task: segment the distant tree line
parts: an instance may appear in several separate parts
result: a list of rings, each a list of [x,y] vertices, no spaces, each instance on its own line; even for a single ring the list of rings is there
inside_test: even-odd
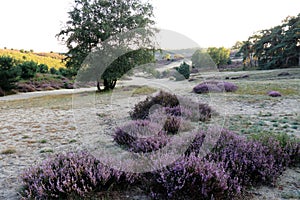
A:
[[[72,76],[73,72],[68,69],[64,68],[61,68],[57,69],[53,67],[49,68],[46,64],[39,64],[33,61],[25,61],[21,62],[21,61],[9,56],[0,56],[0,95],[4,91],[8,91],[15,88],[15,83],[21,80],[27,80],[34,77],[37,73],[46,74],[61,75],[67,77],[68,77]]]
[[[248,40],[243,42],[240,48],[239,52],[243,58],[244,66],[254,67],[258,67],[260,69],[267,69],[284,68],[294,66],[300,66],[300,14],[297,16],[290,16],[283,20],[281,24],[272,28],[259,31],[254,34],[248,38]]]

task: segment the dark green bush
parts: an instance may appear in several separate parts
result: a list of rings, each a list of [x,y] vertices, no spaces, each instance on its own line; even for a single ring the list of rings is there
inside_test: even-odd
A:
[[[176,70],[186,79],[188,79],[190,76],[190,67],[187,63],[183,62],[180,66],[181,67],[177,67]],[[176,76],[176,80],[178,80],[181,78],[177,77]]]
[[[59,68],[59,74],[65,77],[71,77],[76,75],[76,73],[73,69],[65,68]]]
[[[38,70],[38,64],[36,62],[30,61],[26,61],[18,65],[21,69],[22,73],[21,74],[21,78],[24,79],[29,79],[35,76]]]
[[[59,72],[56,68],[52,67],[50,69],[50,73],[54,75],[59,75]]]
[[[47,65],[43,64],[42,64],[38,65],[38,67],[37,72],[42,73],[48,73],[48,69],[49,70]]]
[[[7,56],[1,56],[0,59],[0,90],[8,91],[14,88],[15,87],[14,83],[17,82],[19,76],[21,72],[20,68],[14,65],[16,61],[12,58]],[[1,91],[0,94],[1,96]],[[3,93],[2,95],[4,95]]]

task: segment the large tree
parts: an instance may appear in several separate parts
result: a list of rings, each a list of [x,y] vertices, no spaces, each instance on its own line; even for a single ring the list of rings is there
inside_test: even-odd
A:
[[[287,17],[280,25],[273,27],[269,29],[259,31],[253,36],[249,37],[248,41],[245,41],[243,45],[240,50],[241,53],[243,53],[245,64],[249,59],[250,66],[253,66],[250,58],[256,58],[259,68],[264,69],[270,69],[286,67],[295,66],[300,66],[300,13],[297,17]]]
[[[206,50],[202,49],[198,49],[193,53],[192,58],[191,57],[193,67],[197,68],[204,71],[207,70],[214,69],[216,65],[215,63],[210,56]]]
[[[150,26],[154,24],[153,17],[153,9],[152,5],[141,0],[76,0],[73,8],[69,13],[69,20],[64,28],[59,32],[58,37],[66,43],[68,50],[66,60],[66,66],[74,70],[79,70],[87,56],[98,49],[103,47],[103,44],[108,40],[115,42],[110,42],[110,44],[114,44],[120,48],[120,43],[123,43],[126,39],[117,36],[136,29],[150,30]],[[99,79],[103,80],[104,84],[104,90],[113,89],[116,83],[117,79],[121,77],[124,73],[138,64],[142,64],[149,61],[152,55],[148,48],[139,48],[131,51],[127,49],[124,51],[124,55],[119,55],[119,57],[112,62],[109,63],[109,65],[103,73],[99,74]],[[134,40],[142,38],[144,39],[150,35],[151,35],[151,31],[137,31],[132,35],[127,35],[127,41]],[[100,86],[98,83],[98,88],[100,91]],[[107,46],[107,42],[104,46]]]
[[[220,65],[227,65],[230,60],[230,49],[229,49],[222,47],[219,48],[215,47],[209,47],[207,51],[208,53],[219,68]]]

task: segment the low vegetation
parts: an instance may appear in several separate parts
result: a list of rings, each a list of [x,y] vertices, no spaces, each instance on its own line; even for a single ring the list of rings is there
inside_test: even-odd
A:
[[[261,185],[274,185],[287,167],[300,165],[300,142],[299,138],[284,134],[261,132],[247,136],[225,129],[211,129],[199,130],[191,132],[194,138],[180,157],[174,158],[175,162],[166,166],[158,168],[154,165],[152,171],[137,174],[127,171],[121,171],[105,165],[92,155],[87,152],[79,152],[55,155],[42,163],[27,170],[22,174],[23,186],[21,192],[22,196],[26,199],[40,198],[47,199],[75,198],[88,199],[96,196],[101,199],[102,192],[115,190],[117,191],[126,190],[128,186],[140,188],[151,199],[233,199],[237,197],[250,187]],[[113,137],[115,144],[126,151],[137,153],[143,153],[158,152],[168,144],[174,135],[180,134],[178,126],[189,120],[193,123],[193,110],[185,105],[192,102],[184,101],[175,95],[162,91],[153,96],[150,96],[145,100],[138,103],[129,114],[136,119],[123,126],[116,127]],[[210,135],[214,135],[216,131],[221,131],[217,140],[209,153],[202,155],[201,150],[204,141],[211,139]],[[200,112],[205,116],[209,116],[202,122],[209,121],[212,111],[207,105],[201,104]],[[181,120],[170,123],[163,120],[165,126],[161,126],[160,121],[169,117]],[[125,169],[130,169],[131,164],[127,163]],[[172,159],[172,154],[166,156]],[[185,129],[189,133],[191,129]],[[154,105],[161,105],[160,108]],[[161,159],[165,159],[162,155]]]
[[[19,61],[17,54],[9,54],[0,56],[0,96],[16,92],[30,92],[35,91],[56,89],[63,88],[72,88],[72,82],[68,79],[72,79],[73,72],[69,70],[64,67],[57,69],[53,67],[49,68],[46,62],[40,64],[32,60],[28,60],[24,59]],[[27,54],[33,54],[32,52]],[[17,57],[11,57],[15,55]]]
[[[43,64],[48,66],[48,68],[54,68],[58,70],[60,68],[65,68],[65,63],[62,62],[62,61],[65,57],[66,56],[56,53],[36,53],[33,51],[8,49],[0,49],[0,57],[10,57],[15,59],[18,63],[22,63],[27,61],[31,61],[37,63],[39,66],[39,64]]]

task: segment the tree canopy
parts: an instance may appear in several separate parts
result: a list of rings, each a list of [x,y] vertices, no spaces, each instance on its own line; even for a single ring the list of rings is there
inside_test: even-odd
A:
[[[210,55],[212,59],[216,64],[219,68],[220,65],[224,65],[228,63],[230,60],[230,49],[227,49],[223,47],[218,48],[214,47],[209,47],[207,51],[209,55]]]
[[[262,69],[270,69],[287,67],[296,66],[300,66],[300,13],[298,16],[292,17],[290,16],[283,20],[281,25],[276,26],[269,29],[262,30],[249,37],[247,41],[244,41],[240,51],[243,55],[244,64],[250,66],[257,66]]]
[[[114,0],[110,1],[104,0],[75,0],[75,4],[72,11],[69,12],[69,20],[64,28],[59,32],[58,37],[65,42],[69,50],[67,54],[66,63],[66,67],[79,70],[83,62],[90,53],[103,47],[103,43],[107,40],[111,40],[111,45],[115,44],[119,47],[120,43],[124,43],[129,40],[135,40],[137,43],[137,38],[144,38],[143,41],[147,36],[151,35],[151,31],[137,31],[132,35],[127,35],[128,39],[120,38],[117,36],[135,29],[147,29],[154,24],[153,17],[153,9],[152,5],[141,0]],[[131,54],[127,48],[126,55],[120,55],[120,57],[111,63],[109,67],[105,70],[103,74],[99,74],[99,79],[103,79],[105,88],[103,89],[110,89],[114,88],[116,82],[125,72],[136,64],[141,64],[143,60],[141,56],[147,54],[146,48],[141,48],[139,49],[133,49]],[[149,52],[144,61],[147,62],[151,52]]]

